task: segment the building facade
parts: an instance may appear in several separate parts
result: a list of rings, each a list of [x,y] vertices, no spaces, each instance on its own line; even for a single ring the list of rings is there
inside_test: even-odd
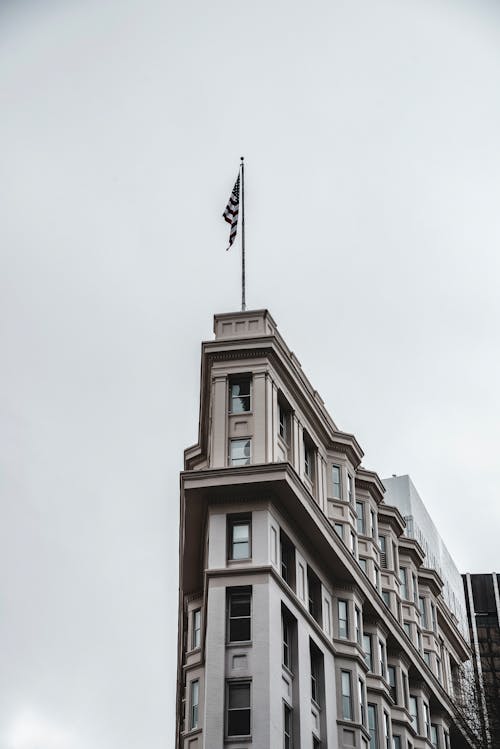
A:
[[[500,578],[499,574],[467,574],[463,576],[468,622],[473,650],[473,665],[476,689],[480,705],[479,714],[481,716],[480,727],[484,745],[493,748],[500,747]]]
[[[297,358],[288,348],[267,310],[215,315],[215,339],[202,344],[199,433],[198,443],[185,451],[185,469],[181,475],[180,578],[176,747],[180,749],[241,749],[251,746],[261,749],[348,749],[457,749],[475,746],[473,734],[456,710],[456,697],[463,666],[470,658],[469,642],[443,595],[444,580],[428,560],[420,542],[406,534],[405,518],[397,507],[384,501],[385,487],[377,474],[362,467],[363,453],[355,437],[339,430],[305,375]]]

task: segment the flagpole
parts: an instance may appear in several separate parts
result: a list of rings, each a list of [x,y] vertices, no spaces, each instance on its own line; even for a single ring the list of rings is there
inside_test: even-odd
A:
[[[241,181],[242,213],[241,231],[242,261],[242,311],[246,311],[245,286],[245,213],[244,190],[244,157],[241,157]]]

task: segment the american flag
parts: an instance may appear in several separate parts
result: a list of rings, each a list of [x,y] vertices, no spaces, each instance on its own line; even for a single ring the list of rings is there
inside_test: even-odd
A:
[[[236,236],[239,210],[240,174],[238,176],[227,205],[223,214],[223,219],[231,225],[228,250],[229,250],[233,243]]]

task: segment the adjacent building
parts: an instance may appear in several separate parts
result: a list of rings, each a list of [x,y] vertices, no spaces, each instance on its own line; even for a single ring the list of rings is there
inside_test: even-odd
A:
[[[500,575],[492,573],[490,574],[464,574],[463,578],[468,622],[473,650],[473,664],[476,690],[479,702],[480,727],[484,745],[493,748],[500,747]]]
[[[340,430],[306,377],[295,354],[289,350],[267,309],[214,316],[215,339],[202,344],[199,432],[198,443],[185,451],[185,469],[181,475],[180,580],[176,747],[180,749],[327,749],[455,749],[478,746],[475,733],[458,708],[460,686],[471,655],[468,634],[449,594],[456,582],[431,554],[431,540],[409,528],[405,519],[416,514],[399,510],[388,480],[389,492],[377,474],[362,466],[363,452],[355,437]]]

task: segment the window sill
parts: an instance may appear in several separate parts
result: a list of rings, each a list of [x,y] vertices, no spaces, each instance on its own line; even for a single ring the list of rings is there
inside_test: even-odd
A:
[[[252,736],[250,735],[243,735],[241,736],[237,736],[225,737],[224,740],[224,744],[229,744],[238,742],[251,743],[252,741]]]
[[[202,732],[202,727],[196,727],[198,728],[193,728],[182,732],[182,736],[185,737],[189,737],[201,734]]]
[[[246,557],[248,558],[234,559],[228,559],[227,561],[227,565],[230,566],[241,564],[247,564],[252,561],[252,557]]]
[[[236,648],[251,647],[252,645],[252,640],[247,640],[249,641],[234,641],[226,642],[226,647],[229,648]]]

